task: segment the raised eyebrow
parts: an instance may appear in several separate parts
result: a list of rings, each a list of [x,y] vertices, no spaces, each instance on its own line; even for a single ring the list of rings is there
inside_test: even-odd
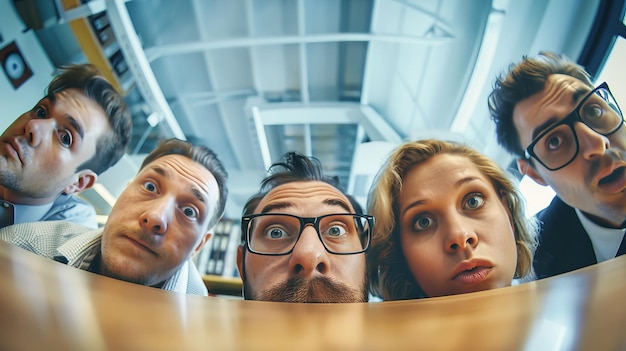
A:
[[[584,88],[580,87],[582,88],[577,88],[573,94],[572,95],[572,103],[574,104],[578,104],[580,100],[589,94],[592,90],[586,89],[588,88]]]
[[[411,203],[406,207],[402,211],[399,218],[403,218],[408,210],[419,205],[426,203],[426,201],[422,200],[418,200],[416,201]]]
[[[541,134],[545,130],[562,119],[554,117],[549,119],[540,125],[535,128],[531,136],[531,140],[535,140],[537,136]],[[578,105],[581,99],[588,95],[592,91],[584,87],[578,87],[571,96],[572,104],[575,105],[578,109]]]
[[[82,125],[76,119],[70,115],[65,115],[65,117],[69,123],[76,131],[82,140],[83,138],[84,140],[84,129]]]
[[[280,209],[284,209],[292,206],[292,204],[285,202],[281,202],[277,203],[269,204],[262,208],[260,212],[261,214],[269,212],[275,210]]]
[[[168,176],[168,172],[163,168],[158,166],[153,166],[149,168],[151,169],[160,175],[164,177],[166,177]]]
[[[206,197],[202,194],[202,192],[195,188],[192,188],[191,190],[194,195],[197,199],[203,203],[207,203]]]
[[[468,176],[458,180],[455,185],[457,186],[457,187],[473,181],[476,180],[481,180],[480,178],[473,176]]]
[[[547,129],[554,124],[557,123],[558,119],[556,117],[552,117],[540,125],[535,128],[531,136],[531,141],[534,141],[538,135],[539,135],[544,132],[543,131]]]
[[[469,183],[476,180],[481,181],[482,181],[482,179],[478,177],[473,176],[470,176],[459,179],[455,184],[455,187],[459,187],[467,183]],[[405,208],[401,211],[400,218],[403,218],[406,212],[410,209],[416,206],[426,203],[426,201],[422,200],[418,200],[412,203],[411,203]]]
[[[275,210],[284,209],[293,206],[291,203],[285,202],[278,202],[280,203],[275,203],[267,205],[261,209],[260,213],[266,213]],[[326,205],[333,206],[339,206],[343,208],[347,212],[351,211],[349,206],[345,202],[338,199],[325,199],[322,203]]]
[[[347,205],[344,201],[337,199],[327,199],[322,202],[326,205],[333,206],[339,206],[346,210],[346,212],[350,212],[354,210],[350,210],[350,206]]]

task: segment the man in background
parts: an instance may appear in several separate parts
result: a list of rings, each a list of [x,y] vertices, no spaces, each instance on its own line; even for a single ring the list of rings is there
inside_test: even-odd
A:
[[[285,162],[274,164],[270,169],[271,174],[263,180],[260,192],[250,198],[244,208],[242,220],[242,245],[238,248],[237,263],[243,282],[244,299],[284,302],[368,302],[365,253],[370,243],[373,218],[362,214],[360,208],[355,210],[352,200],[337,187],[337,179],[324,176],[319,161],[294,152],[285,154]]]
[[[68,66],[47,86],[47,94],[30,110],[18,117],[0,136],[0,227],[18,223],[57,220],[66,220],[97,229],[95,208],[73,195],[94,186],[99,175],[117,162],[122,157],[130,140],[131,132],[131,117],[123,98],[92,64]]]
[[[94,230],[64,221],[26,223],[0,229],[1,239],[40,255],[85,270],[121,280],[171,291],[207,296],[207,290],[192,259],[211,236],[210,231],[217,223],[224,213],[227,196],[227,174],[221,162],[211,150],[203,146],[195,146],[185,141],[171,139],[161,143],[144,161],[137,176],[129,183],[115,203],[103,228]]]
[[[539,184],[551,186],[556,195],[551,204],[537,215],[541,223],[539,242],[533,265],[538,278],[553,276],[604,261],[626,253],[626,241],[624,237],[626,217],[626,131],[621,111],[605,82],[594,87],[588,73],[580,66],[563,56],[545,52],[534,58],[525,57],[520,63],[511,66],[508,72],[498,78],[489,99],[490,116],[495,120],[498,143],[518,158],[517,163],[519,170]]]

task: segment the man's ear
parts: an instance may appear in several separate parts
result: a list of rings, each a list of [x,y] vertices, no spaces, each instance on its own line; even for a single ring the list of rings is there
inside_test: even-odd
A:
[[[239,245],[237,249],[237,259],[236,257],[238,272],[239,270],[239,274],[242,280],[244,279],[243,268],[243,246],[241,245]]]
[[[64,188],[63,191],[65,194],[69,194],[78,193],[82,191],[86,190],[92,187],[97,181],[98,177],[96,173],[88,169],[79,171],[76,175],[77,179],[75,181]]]
[[[547,184],[543,179],[541,175],[533,168],[535,167],[531,165],[528,160],[522,159],[518,159],[517,161],[517,165],[518,169],[523,175],[527,175],[537,183],[543,186],[546,186]]]
[[[193,255],[199,253],[202,248],[211,237],[213,235],[209,232],[207,232],[203,237],[194,250]]]

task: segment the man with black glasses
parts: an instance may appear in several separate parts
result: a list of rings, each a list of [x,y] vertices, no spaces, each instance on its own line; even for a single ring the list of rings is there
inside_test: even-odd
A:
[[[242,245],[238,248],[237,265],[244,284],[244,299],[284,302],[315,302],[319,303],[342,302],[364,302],[368,301],[365,254],[371,240],[371,230],[374,221],[371,216],[363,215],[359,205],[339,189],[336,179],[324,175],[319,161],[294,152],[285,154],[285,162],[276,163],[270,169],[270,175],[262,181],[260,192],[251,197],[245,205],[242,220]]]
[[[489,109],[496,126],[498,141],[504,148],[518,157],[517,164],[521,173],[529,176],[539,184],[551,186],[557,195],[549,206],[536,215],[541,222],[540,243],[535,255],[534,270],[539,279],[585,267],[626,253],[626,241],[624,237],[626,218],[626,132],[621,111],[606,82],[594,87],[588,73],[580,66],[563,56],[545,52],[534,58],[525,58],[518,64],[511,66],[508,73],[499,77],[489,98]]]

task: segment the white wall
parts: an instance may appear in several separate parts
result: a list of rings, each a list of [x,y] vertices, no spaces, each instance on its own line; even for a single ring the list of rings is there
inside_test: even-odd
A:
[[[25,26],[16,12],[10,0],[0,0],[0,34],[3,40],[0,44],[0,49],[15,41],[28,65],[34,74],[16,90],[13,86],[4,72],[0,72],[0,107],[2,112],[0,116],[0,131],[4,131],[9,124],[24,112],[32,108],[37,101],[43,97],[46,87],[53,76],[54,68],[47,55],[41,46],[36,36],[31,29],[24,33]]]

